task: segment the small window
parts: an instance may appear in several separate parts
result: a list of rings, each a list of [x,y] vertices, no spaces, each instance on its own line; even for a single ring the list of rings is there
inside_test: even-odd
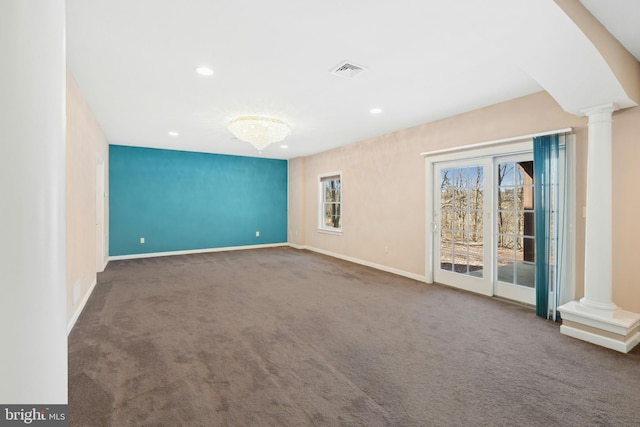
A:
[[[320,199],[319,230],[338,232],[342,231],[342,212],[341,208],[342,196],[342,186],[341,173],[334,173],[320,176]]]

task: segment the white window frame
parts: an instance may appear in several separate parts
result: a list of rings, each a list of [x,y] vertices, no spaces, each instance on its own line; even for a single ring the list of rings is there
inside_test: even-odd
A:
[[[343,188],[343,182],[342,171],[334,171],[336,172],[323,173],[318,176],[318,231],[324,233],[340,235],[343,233],[342,224],[343,226],[343,214],[342,207],[344,199]],[[329,227],[325,225],[325,213],[324,209],[325,205],[324,195],[325,197],[323,182],[328,180],[330,178],[335,178],[337,177],[340,181],[340,228]]]

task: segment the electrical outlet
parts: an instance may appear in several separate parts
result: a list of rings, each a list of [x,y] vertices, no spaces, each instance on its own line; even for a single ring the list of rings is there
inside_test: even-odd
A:
[[[146,238],[142,237],[140,239],[140,244],[144,244],[145,243],[145,239]]]
[[[256,237],[259,237],[260,236],[260,232],[258,231],[256,231]]]

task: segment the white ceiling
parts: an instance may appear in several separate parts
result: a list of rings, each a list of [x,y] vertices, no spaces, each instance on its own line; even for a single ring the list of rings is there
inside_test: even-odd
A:
[[[613,36],[617,38],[636,59],[640,60],[640,1],[636,0],[579,0],[605,27]]]
[[[529,37],[523,23],[553,15],[554,28],[545,28],[550,40],[567,40],[554,44],[578,53],[577,63],[596,59],[575,27],[552,0],[454,0],[448,1],[406,0],[402,2],[361,0],[309,2],[293,0],[251,1],[243,0],[67,0],[67,62],[110,144],[116,144],[285,159],[304,156],[546,89],[570,112],[572,107],[543,71],[527,61],[533,43],[542,44],[540,37]],[[227,123],[237,115],[265,114],[288,121],[294,128],[285,149],[274,143],[260,154],[248,144],[234,139],[227,130]],[[635,0],[580,0],[639,59],[639,2]],[[352,80],[333,75],[328,71],[345,60],[368,68]],[[194,67],[207,64],[216,72],[211,78],[196,75]],[[368,111],[375,106],[382,109],[376,116]],[[179,137],[168,136],[169,131],[179,131]],[[524,49],[513,48],[522,42]]]

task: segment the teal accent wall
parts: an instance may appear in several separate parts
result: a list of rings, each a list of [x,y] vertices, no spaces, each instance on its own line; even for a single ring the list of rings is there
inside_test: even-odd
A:
[[[279,160],[110,145],[109,149],[110,221],[109,251],[111,256],[264,244],[283,243],[287,241],[287,160]],[[145,237],[145,244],[140,243],[140,237]]]

